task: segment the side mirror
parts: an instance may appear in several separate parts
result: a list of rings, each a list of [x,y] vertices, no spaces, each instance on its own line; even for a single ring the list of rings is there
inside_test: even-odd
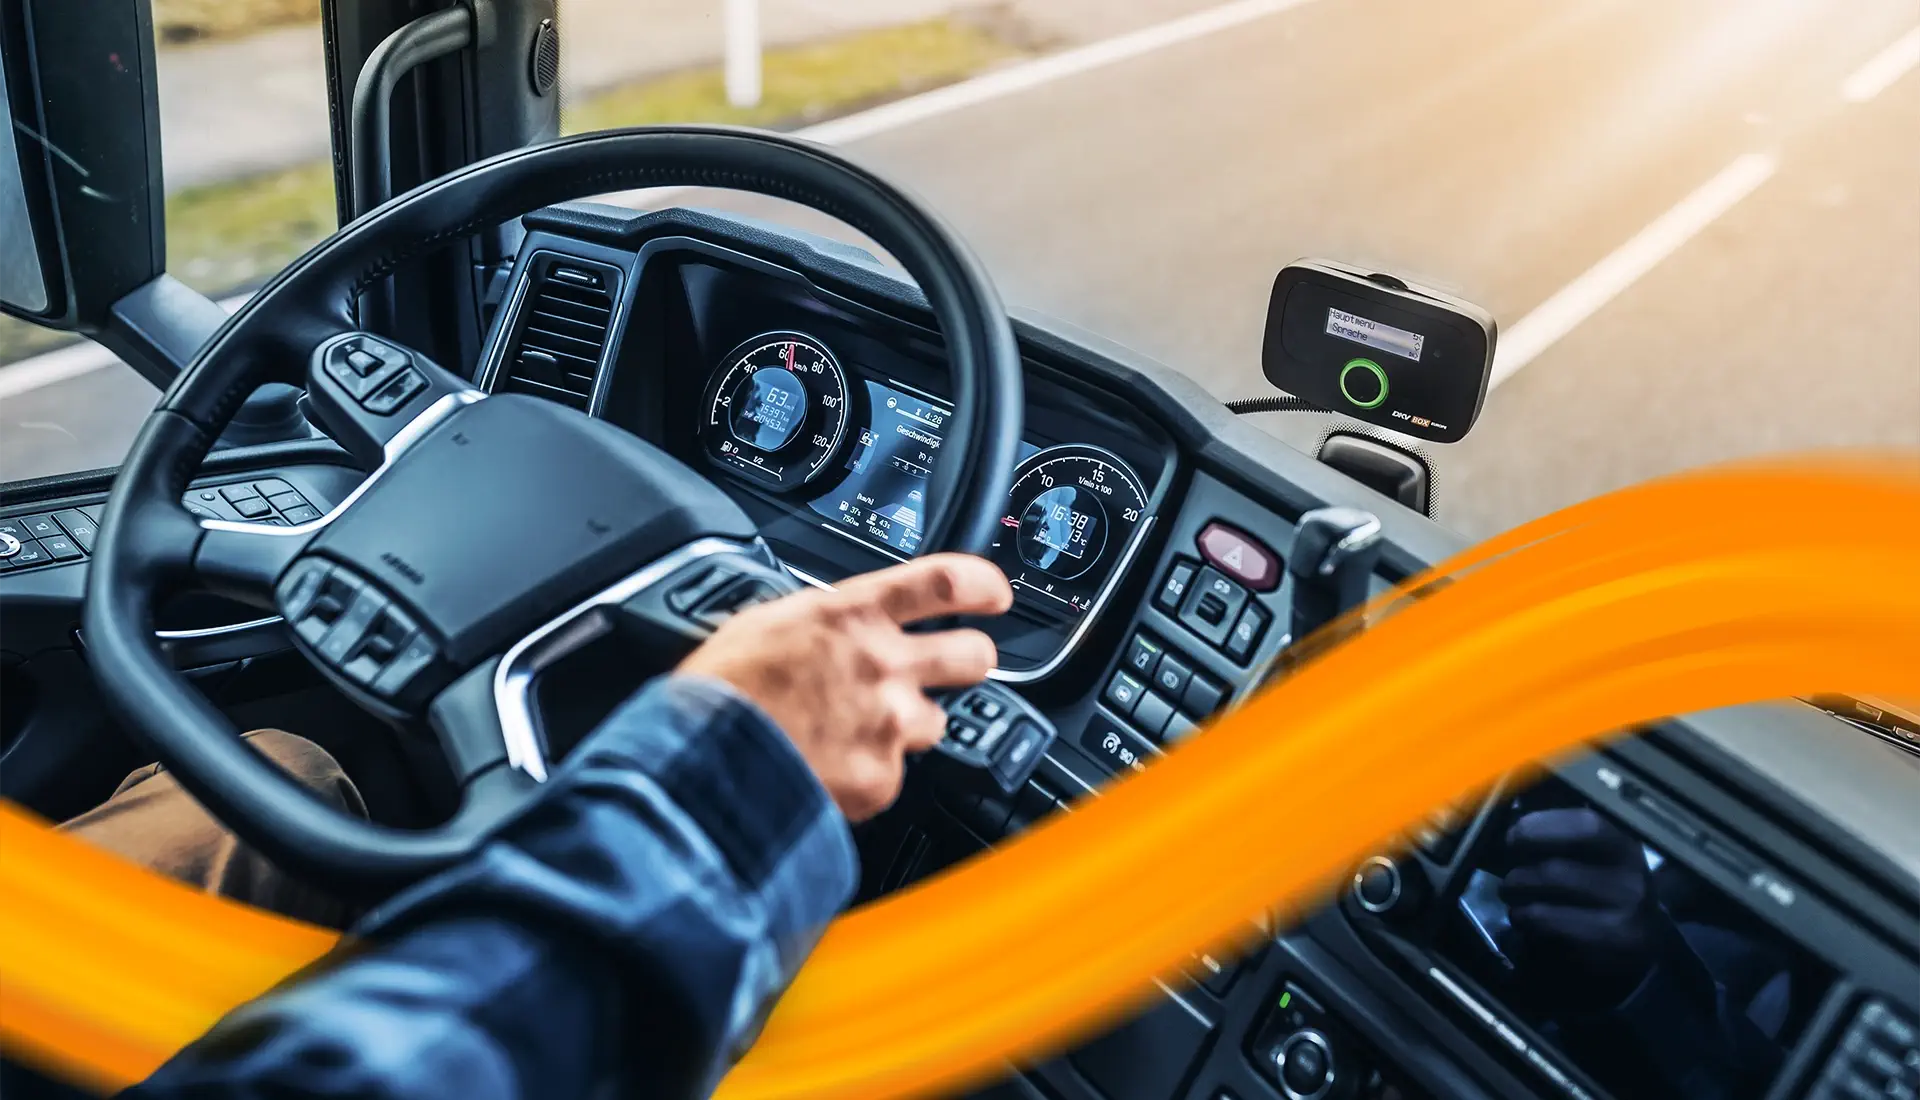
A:
[[[0,311],[49,327],[97,335],[109,329],[115,304],[162,275],[165,267],[164,204],[150,0],[21,0],[0,5],[0,174]]]

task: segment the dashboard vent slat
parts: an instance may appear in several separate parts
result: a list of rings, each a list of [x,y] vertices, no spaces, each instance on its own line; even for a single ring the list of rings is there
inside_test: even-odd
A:
[[[588,408],[607,343],[614,304],[612,275],[594,268],[563,262],[549,262],[533,273],[516,326],[516,334],[504,362],[497,391],[527,394],[562,403],[584,411]]]

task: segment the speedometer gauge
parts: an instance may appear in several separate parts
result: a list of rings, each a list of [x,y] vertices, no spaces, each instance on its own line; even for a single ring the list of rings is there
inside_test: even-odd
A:
[[[1115,456],[1097,447],[1076,444],[1053,447],[1033,454],[1020,464],[992,552],[1018,591],[1031,596],[1030,602],[1076,618],[1089,610],[1118,559],[1129,546],[1146,513],[1146,495],[1136,474]]]
[[[819,475],[839,448],[849,417],[847,380],[841,367],[824,345],[798,332],[770,332],[746,341],[730,353],[715,371],[706,391],[706,415],[699,430],[703,446],[710,458],[778,492],[797,488]]]

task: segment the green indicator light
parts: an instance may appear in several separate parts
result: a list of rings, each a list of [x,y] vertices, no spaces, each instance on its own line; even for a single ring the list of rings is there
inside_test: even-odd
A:
[[[1374,361],[1364,358],[1355,358],[1346,363],[1338,378],[1339,387],[1344,397],[1355,406],[1362,409],[1375,408],[1384,402],[1388,393],[1388,379],[1384,370]],[[1355,395],[1354,389],[1349,388],[1349,379],[1356,371],[1372,374],[1377,384],[1377,392],[1368,400]],[[1365,382],[1360,385],[1364,393]]]
[[[1283,992],[1279,1002],[1279,1007],[1284,1009],[1289,1006],[1291,998],[1291,992]]]

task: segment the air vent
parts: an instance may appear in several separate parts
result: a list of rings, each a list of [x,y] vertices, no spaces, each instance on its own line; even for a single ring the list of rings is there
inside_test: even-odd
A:
[[[518,333],[507,357],[498,390],[542,397],[586,411],[607,341],[617,275],[612,269],[548,258],[537,268],[517,320]]]

